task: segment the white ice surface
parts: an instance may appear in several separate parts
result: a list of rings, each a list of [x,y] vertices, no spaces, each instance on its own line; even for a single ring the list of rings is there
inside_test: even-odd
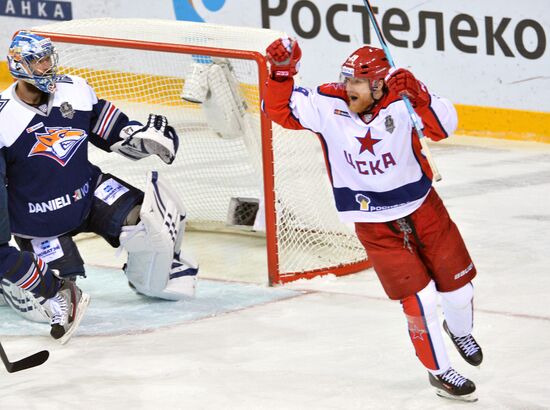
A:
[[[437,397],[429,385],[426,372],[415,358],[399,303],[387,300],[372,270],[341,278],[327,277],[291,284],[275,290],[265,289],[265,279],[252,278],[251,283],[223,282],[222,270],[204,273],[216,281],[204,281],[202,295],[199,289],[196,305],[182,303],[196,314],[168,324],[158,317],[159,308],[147,302],[141,308],[116,272],[116,286],[104,273],[92,275],[82,284],[93,294],[90,309],[75,337],[64,347],[47,337],[47,327],[20,321],[1,308],[4,317],[0,338],[12,361],[44,348],[50,350],[51,358],[38,368],[10,374],[0,369],[0,409],[317,409],[535,409],[550,409],[550,145],[455,137],[447,142],[430,146],[444,179],[435,185],[465,239],[479,272],[475,282],[475,336],[484,349],[484,362],[480,369],[472,368],[448,345],[453,366],[477,384],[479,402],[471,404],[456,403]],[[105,256],[105,247],[83,249],[87,263],[120,266],[120,261]],[[135,314],[142,315],[143,325],[125,331],[105,330],[101,322],[135,323]],[[196,312],[213,307],[203,316]],[[235,250],[227,246],[228,255]]]

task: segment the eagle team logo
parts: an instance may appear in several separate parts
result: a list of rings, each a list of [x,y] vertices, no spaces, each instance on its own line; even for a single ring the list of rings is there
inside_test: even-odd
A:
[[[69,162],[80,146],[85,140],[87,136],[86,132],[80,129],[74,129],[71,127],[46,127],[46,133],[35,133],[37,141],[28,155],[29,157],[38,155],[51,158],[58,162],[61,166],[65,166]]]

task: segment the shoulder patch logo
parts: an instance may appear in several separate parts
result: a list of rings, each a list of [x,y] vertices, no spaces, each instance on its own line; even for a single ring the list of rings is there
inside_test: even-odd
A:
[[[5,99],[0,99],[0,111],[2,111],[2,110],[6,104],[7,104],[9,100]]]
[[[75,111],[71,105],[71,104],[67,102],[63,102],[60,106],[60,110],[61,114],[64,118],[72,119],[74,117]]]
[[[34,133],[37,141],[29,153],[28,158],[36,155],[49,157],[57,162],[62,166],[66,165],[77,151],[79,147],[85,140],[87,136],[86,132],[80,129],[74,129],[71,127],[46,127],[46,133]]]
[[[385,128],[387,132],[392,133],[394,132],[395,126],[393,118],[392,119],[391,115],[389,115],[385,117]]]
[[[350,114],[346,111],[338,109],[334,109],[334,114],[350,118]]]

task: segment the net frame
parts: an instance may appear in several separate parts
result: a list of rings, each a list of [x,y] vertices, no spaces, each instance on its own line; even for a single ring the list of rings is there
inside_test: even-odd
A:
[[[265,216],[265,227],[268,279],[270,285],[282,284],[300,279],[310,279],[321,275],[332,274],[339,276],[357,272],[372,266],[367,258],[349,263],[344,263],[315,269],[289,272],[280,272],[278,239],[275,179],[275,175],[273,143],[273,130],[274,125],[264,113],[260,112],[261,147]],[[266,57],[258,51],[254,50],[236,49],[187,44],[182,44],[154,41],[147,41],[132,39],[64,33],[58,31],[47,31],[47,25],[34,30],[36,33],[49,38],[55,43],[62,43],[109,47],[174,53],[178,53],[253,61],[257,66],[259,101],[263,100],[264,89],[261,85],[266,83],[268,70]],[[204,25],[204,23],[193,23],[198,24]]]

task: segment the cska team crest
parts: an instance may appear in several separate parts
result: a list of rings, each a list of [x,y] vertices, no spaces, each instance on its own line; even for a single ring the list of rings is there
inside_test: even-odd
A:
[[[46,156],[58,162],[61,166],[65,166],[69,162],[80,146],[85,140],[87,136],[86,132],[80,129],[74,129],[71,127],[46,127],[46,133],[35,133],[37,141],[29,153],[27,157],[36,156]]]

